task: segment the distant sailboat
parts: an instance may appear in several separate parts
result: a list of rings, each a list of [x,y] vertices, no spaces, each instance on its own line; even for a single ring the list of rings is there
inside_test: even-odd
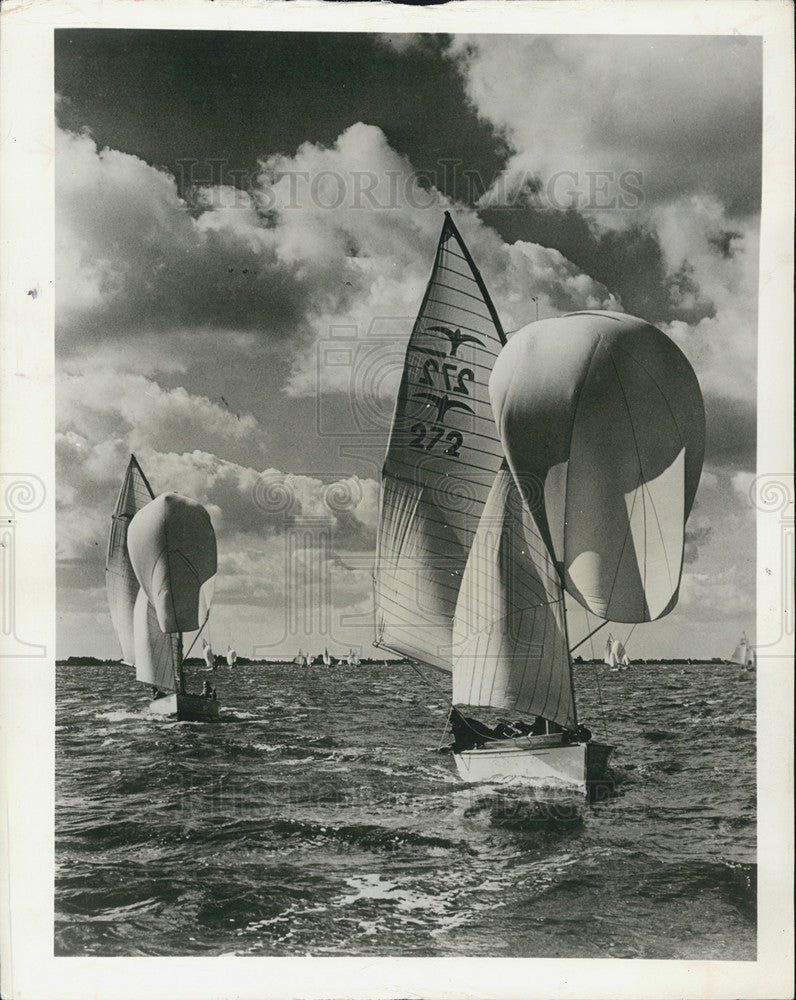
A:
[[[752,669],[756,666],[756,652],[753,646],[750,645],[744,631],[738,644],[733,652],[729,662],[734,663]]]
[[[181,633],[199,630],[207,620],[217,562],[215,536],[206,509],[196,502],[169,492],[155,498],[135,456],[131,457],[112,520],[106,564],[106,584],[111,615],[122,649],[124,662],[136,665],[136,679],[152,687],[155,697],[150,707],[159,714],[175,715],[179,720],[204,720],[218,717],[216,698],[186,692]]]
[[[235,667],[237,660],[237,655],[236,651],[232,646],[228,644],[226,653],[226,657],[227,663],[229,667]]]
[[[300,649],[297,654],[292,661],[294,665],[302,667],[307,667],[309,664],[309,656]]]
[[[333,660],[328,651],[325,647],[322,659],[324,665],[328,667],[332,665]]]
[[[202,653],[206,666],[211,669],[215,668],[215,657],[211,645],[208,640],[203,640],[202,647]]]
[[[621,641],[609,634],[606,644],[604,661],[611,669],[619,669],[628,667],[631,665],[624,646]]]
[[[595,742],[577,718],[564,598],[564,590],[605,621],[649,621],[668,612],[677,601],[685,519],[693,501],[704,448],[704,414],[697,382],[685,358],[668,338],[642,321],[619,314],[585,313],[530,324],[507,342],[483,281],[447,212],[433,271],[409,344],[384,468],[375,572],[375,645],[452,675],[452,723],[456,768],[466,781],[517,779],[535,784],[561,784],[583,790],[604,772],[612,747]],[[461,713],[455,705],[529,714],[535,722],[500,723],[495,729]]]
[[[346,663],[350,666],[360,666],[360,661],[358,655],[355,650],[351,649],[347,657]]]

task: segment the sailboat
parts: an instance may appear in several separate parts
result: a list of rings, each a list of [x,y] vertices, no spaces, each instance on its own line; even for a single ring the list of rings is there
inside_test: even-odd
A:
[[[300,649],[297,654],[292,661],[295,666],[305,667],[309,665],[309,656]]]
[[[756,666],[756,653],[754,647],[750,645],[744,631],[737,645],[730,658],[729,662],[734,663],[752,669]]]
[[[331,666],[333,661],[331,656],[326,647],[322,655],[322,659],[323,665],[327,667]]]
[[[122,648],[122,661],[136,666],[136,679],[150,686],[155,696],[149,707],[158,714],[173,715],[179,720],[205,720],[219,717],[216,698],[187,693],[183,655],[182,633],[197,630],[207,622],[217,561],[215,537],[206,509],[196,502],[169,492],[156,498],[135,456],[131,456],[112,519],[106,563],[106,587],[113,625]]]
[[[453,755],[459,775],[466,781],[512,780],[584,791],[604,774],[613,747],[596,741],[577,716],[564,593],[605,621],[650,621],[675,607],[680,578],[685,518],[693,502],[704,450],[704,412],[696,378],[678,348],[659,330],[624,314],[588,312],[535,322],[507,339],[483,281],[451,217],[446,213],[431,277],[409,341],[384,465],[374,581],[375,645],[451,676]],[[503,720],[493,727],[465,715],[457,706],[526,715],[534,722]]]
[[[623,669],[631,665],[624,646],[621,641],[609,634],[606,643],[604,659],[604,663],[613,669]]]
[[[355,650],[351,649],[346,659],[347,665],[352,666],[360,666],[360,661],[358,655]]]

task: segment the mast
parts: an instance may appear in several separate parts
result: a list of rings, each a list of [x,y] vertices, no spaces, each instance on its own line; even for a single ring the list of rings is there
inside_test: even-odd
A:
[[[185,678],[183,664],[183,638],[182,633],[178,633],[177,640],[177,663],[175,669],[175,679],[178,693],[185,694]]]
[[[562,590],[562,603],[564,634],[566,643],[569,677],[569,683],[571,692],[575,729],[578,725],[577,704],[575,692],[572,665],[571,652],[569,646],[568,619],[566,605],[566,597]]]

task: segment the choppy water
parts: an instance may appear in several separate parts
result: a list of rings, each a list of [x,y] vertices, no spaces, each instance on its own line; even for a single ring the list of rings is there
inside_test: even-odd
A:
[[[223,716],[216,724],[175,723],[148,716],[145,695],[127,667],[58,667],[57,699],[55,951],[57,955],[342,955],[754,959],[756,943],[755,720],[754,675],[723,664],[660,665],[609,673],[589,665],[577,668],[580,715],[588,725],[599,722],[601,701],[615,751],[616,795],[595,804],[537,803],[527,791],[460,784],[451,757],[437,752],[447,709],[432,687],[406,665],[346,667],[245,666],[215,672]]]

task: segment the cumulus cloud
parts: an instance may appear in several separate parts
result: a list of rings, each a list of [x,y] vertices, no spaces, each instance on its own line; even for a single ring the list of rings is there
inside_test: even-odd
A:
[[[595,191],[589,175],[604,174],[618,194],[619,178],[633,170],[646,204],[666,203],[686,192],[707,192],[719,197],[733,215],[753,211],[759,199],[761,122],[761,40],[745,37],[606,36],[536,36],[485,35],[455,37],[448,52],[461,66],[469,95],[479,114],[494,124],[515,149],[505,172],[518,185],[524,178],[544,184],[559,176],[562,199],[568,183],[578,208],[584,209]]]
[[[58,426],[93,442],[105,450],[106,459],[117,458],[123,441],[122,451],[161,450],[192,451],[199,441],[209,450],[232,457],[239,456],[255,457],[264,453],[268,435],[251,414],[233,413],[221,403],[212,402],[204,396],[190,394],[184,387],[164,388],[154,380],[141,374],[96,367],[79,373],[64,372],[59,375],[57,390]],[[110,455],[109,441],[117,443]]]
[[[512,148],[505,170],[484,197],[484,205],[526,203],[538,219],[548,214],[547,230],[583,260],[592,260],[607,283],[614,265],[618,285],[629,290],[628,298],[651,308],[643,317],[657,323],[680,345],[693,365],[705,394],[708,426],[707,464],[754,466],[759,206],[761,153],[761,49],[758,39],[723,37],[585,37],[569,35],[528,38],[505,36],[457,37],[451,43],[448,54],[457,61],[476,110]],[[501,213],[492,210],[488,218],[499,221]]]
[[[400,320],[407,338],[430,270],[447,200],[389,145],[381,129],[359,123],[350,126],[330,147],[305,143],[293,154],[264,157],[250,193],[224,188],[197,188],[188,202],[179,198],[175,179],[127,154],[97,148],[90,137],[60,132],[58,151],[58,332],[61,353],[102,350],[114,342],[130,367],[131,340],[147,354],[154,369],[189,367],[209,351],[215,356],[266,362],[290,348],[292,372],[286,390],[296,394],[340,388],[331,369],[317,370],[315,344],[342,326],[365,337],[375,318]],[[508,328],[519,326],[532,316],[532,296],[538,296],[548,312],[617,304],[610,291],[578,270],[558,252],[525,242],[508,246],[469,209],[454,207],[456,218]]]
[[[145,444],[136,453],[155,493],[175,490],[204,503],[211,516],[219,542],[219,574],[217,600],[230,600],[244,592],[248,602],[268,599],[285,586],[285,560],[302,553],[325,571],[339,575],[352,555],[364,553],[369,566],[372,561],[378,506],[378,483],[355,476],[328,480],[242,466],[201,450],[179,453],[162,451]],[[73,587],[95,590],[102,577],[110,517],[130,452],[128,439],[102,436],[100,426],[90,425],[84,434],[71,430],[56,435],[58,538],[60,579]],[[363,585],[356,598],[361,599],[370,586],[360,575],[352,577]]]

